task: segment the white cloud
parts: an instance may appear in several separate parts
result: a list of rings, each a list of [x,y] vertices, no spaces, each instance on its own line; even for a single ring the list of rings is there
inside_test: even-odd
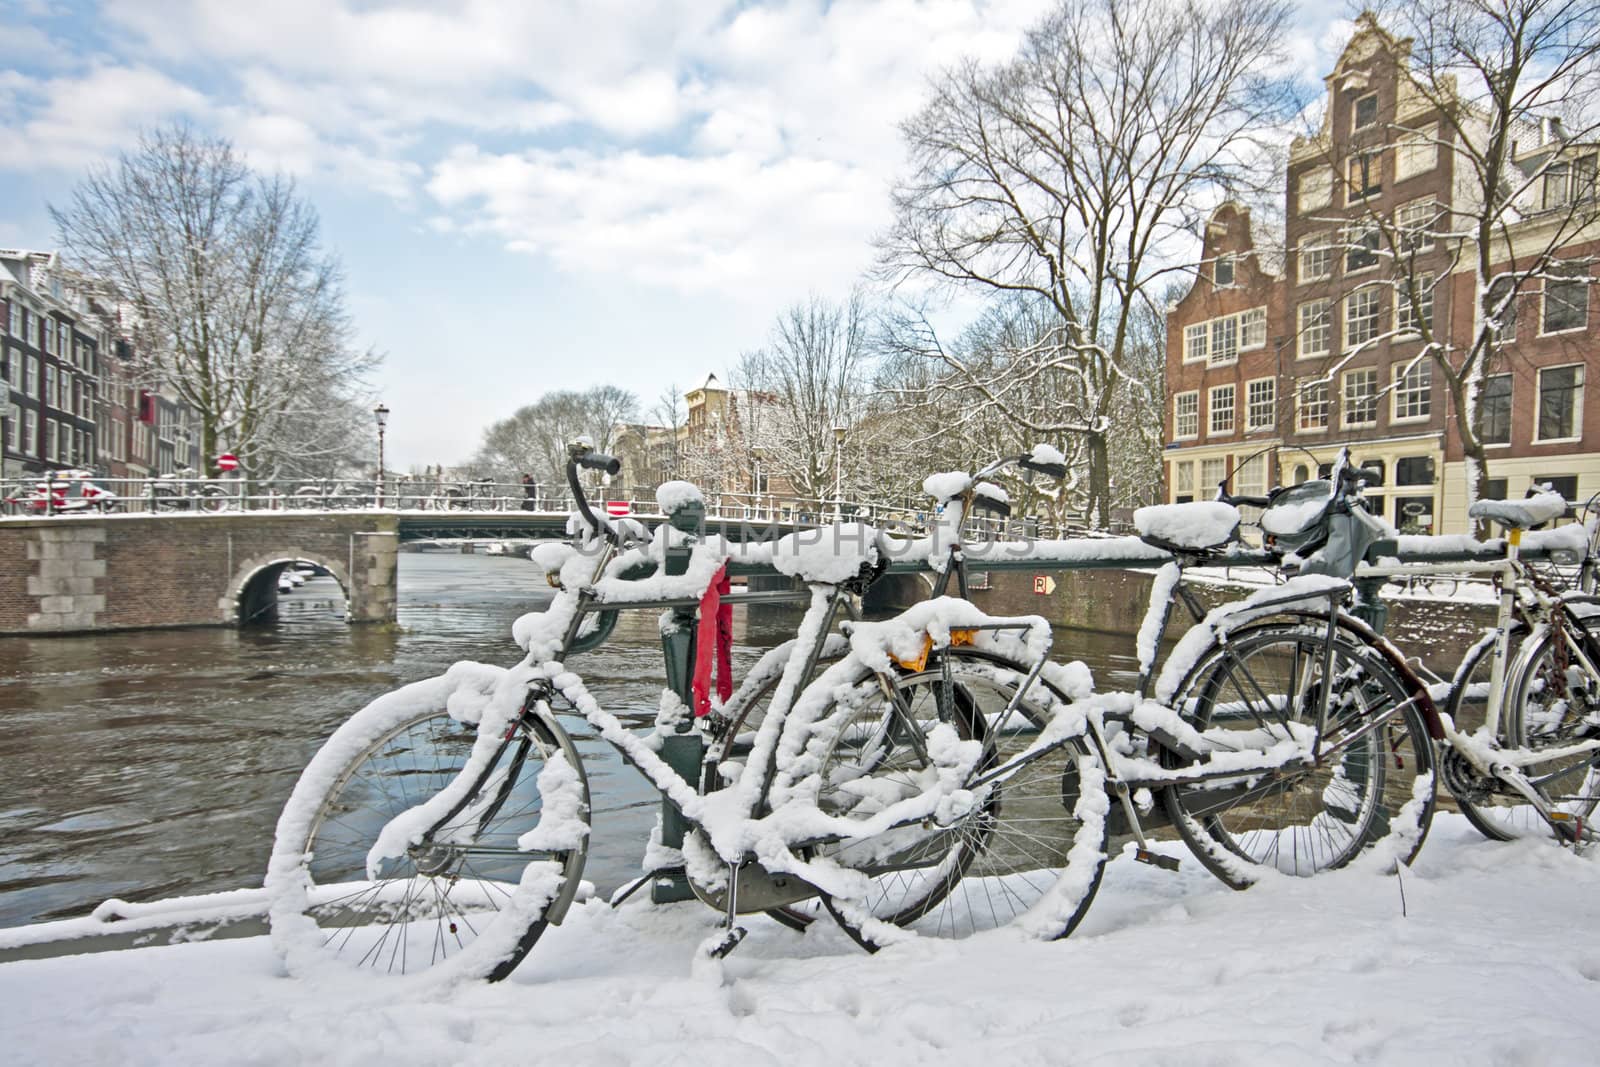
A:
[[[148,67],[94,66],[85,73],[41,80],[13,77],[7,82],[4,112],[0,116],[0,167],[19,170],[54,169],[74,170],[99,161],[130,143],[130,133],[143,125],[178,116],[202,118],[212,110],[204,94]]]

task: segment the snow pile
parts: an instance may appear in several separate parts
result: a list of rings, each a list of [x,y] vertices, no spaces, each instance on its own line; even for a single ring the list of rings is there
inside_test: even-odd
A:
[[[923,482],[924,493],[938,501],[942,502],[951,500],[962,495],[971,484],[971,475],[958,471],[930,474]]]
[[[675,480],[662,483],[655,491],[656,500],[663,513],[670,515],[688,505],[697,504],[704,507],[704,495],[697,486],[687,481]]]
[[[1289,536],[1303,532],[1321,518],[1333,498],[1333,487],[1331,482],[1319,480],[1305,483],[1283,492],[1260,515],[1259,524],[1263,532],[1275,536]]]
[[[1304,880],[1272,876],[1244,894],[1227,890],[1171,841],[1155,845],[1183,862],[1173,874],[1120,857],[1108,865],[1096,905],[1073,938],[1052,943],[1006,938],[902,945],[873,956],[862,953],[826,920],[803,936],[751,915],[749,939],[724,963],[691,973],[690,956],[720,917],[698,903],[654,907],[640,893],[616,911],[600,900],[576,907],[505,983],[425,991],[376,982],[335,985],[285,980],[265,937],[0,964],[0,991],[16,1024],[7,1031],[9,1057],[26,1064],[325,1063],[406,1065],[520,1062],[534,1049],[550,1063],[820,1065],[1002,1061],[1018,1067],[1066,1063],[1131,1065],[1373,1063],[1578,1067],[1595,1062],[1592,1015],[1600,1005],[1600,947],[1575,923],[1600,895],[1600,862],[1541,841],[1486,843],[1459,816],[1440,812],[1417,866],[1398,879],[1353,869]]]
[[[1565,514],[1567,507],[1566,500],[1559,494],[1549,490],[1520,500],[1478,500],[1469,507],[1469,517],[1476,519],[1488,519],[1506,526],[1524,529],[1554,520]]]
[[[1203,549],[1221,545],[1233,539],[1240,521],[1238,509],[1230,504],[1214,501],[1197,501],[1188,503],[1148,506],[1137,509],[1134,514],[1135,527],[1141,536],[1160,543],[1188,549]]]
[[[1031,462],[1042,464],[1059,464],[1064,466],[1067,462],[1064,454],[1051,445],[1041,443],[1033,446],[1028,457]]]

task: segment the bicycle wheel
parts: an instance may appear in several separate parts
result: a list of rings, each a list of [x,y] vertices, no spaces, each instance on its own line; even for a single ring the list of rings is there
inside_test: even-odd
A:
[[[357,971],[382,974],[431,974],[499,980],[512,972],[550,922],[550,907],[580,875],[587,847],[588,789],[576,747],[553,718],[525,713],[509,740],[500,743],[481,787],[446,824],[399,856],[382,858],[376,871],[369,856],[381,830],[396,816],[429,799],[454,781],[472,752],[478,729],[411,700],[368,708],[340,729],[304,772],[279,822],[267,884],[272,893],[271,926],[274,942],[292,970],[300,973],[334,959]],[[563,821],[578,820],[582,826],[566,826],[560,849],[524,852],[518,840],[540,825],[547,799]]]
[[[1263,868],[1305,876],[1346,865],[1367,848],[1396,832],[1400,862],[1409,862],[1420,848],[1434,809],[1434,752],[1410,685],[1361,634],[1344,624],[1334,631],[1331,647],[1325,619],[1309,618],[1300,621],[1259,623],[1234,632],[1202,653],[1177,691],[1171,705],[1224,751],[1247,752],[1291,740],[1304,743],[1314,736],[1324,689],[1331,682],[1327,727],[1316,741],[1317,759],[1309,765],[1298,760],[1267,772],[1167,787],[1163,795],[1176,830],[1201,862],[1229,886],[1242,889],[1260,879]],[[1183,760],[1167,752],[1168,767],[1183,767]],[[1402,820],[1402,807],[1418,800]]]
[[[1099,769],[1081,738],[1073,737],[1002,778],[974,788],[971,808],[948,824],[934,819],[868,837],[822,846],[819,854],[868,875],[869,891],[861,901],[842,902],[823,895],[822,902],[845,931],[868,951],[877,949],[865,917],[938,938],[961,938],[1018,922],[1033,935],[1049,940],[1069,935],[1087,911],[1103,874],[1107,838],[1103,802],[1092,796],[1080,810],[1078,784],[1088,763]],[[905,674],[895,680],[898,709],[890,705],[874,675],[865,672],[819,719],[814,737],[832,737],[820,753],[818,805],[826,813],[847,818],[868,818],[888,804],[925,790],[933,770],[927,746],[935,727],[947,723],[961,740],[982,741],[984,754],[971,773],[973,780],[1028,748],[1050,716],[1046,710],[1026,700],[1009,717],[1001,715],[1027,668],[981,649],[961,648],[933,653],[925,670]],[[1068,700],[1041,682],[1054,703]]]
[[[1503,748],[1536,751],[1567,746],[1600,737],[1600,679],[1589,673],[1556,632],[1544,628],[1528,639],[1533,642],[1513,661],[1520,669],[1505,683],[1506,699],[1495,740]],[[1457,756],[1446,778],[1465,816],[1484,835],[1497,841],[1552,834],[1552,828],[1526,798],[1503,784],[1476,774]],[[1524,767],[1541,798],[1553,809],[1569,816],[1574,824],[1588,822],[1600,801],[1600,754],[1591,751]],[[1486,691],[1492,657],[1484,653],[1465,674],[1467,682],[1452,692],[1451,710],[1458,730],[1469,730],[1483,724],[1484,701],[1472,701],[1469,695]],[[1600,649],[1600,618],[1579,618],[1569,615],[1564,621],[1579,648]]]

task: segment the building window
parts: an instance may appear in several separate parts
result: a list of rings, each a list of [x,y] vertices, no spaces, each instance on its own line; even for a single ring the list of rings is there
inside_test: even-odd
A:
[[[1353,130],[1359,130],[1369,127],[1377,122],[1378,114],[1378,97],[1376,92],[1365,95],[1355,100],[1353,110]]]
[[[1240,351],[1249,351],[1266,347],[1266,307],[1261,307],[1248,310],[1239,314]]]
[[[1249,496],[1264,496],[1267,490],[1267,464],[1265,454],[1258,453],[1248,459],[1235,464],[1234,481],[1235,492]]]
[[[1173,464],[1174,477],[1173,488],[1173,503],[1184,503],[1193,501],[1195,489],[1194,480],[1194,461],[1180,461]]]
[[[1351,428],[1375,425],[1377,418],[1377,371],[1371,368],[1364,368],[1346,372],[1343,376],[1342,427]]]
[[[1408,370],[1403,364],[1394,366],[1395,383],[1392,393],[1391,421],[1397,422],[1427,419],[1431,413],[1431,357],[1424,357]]]
[[[1372,268],[1377,264],[1380,238],[1380,231],[1376,225],[1368,223],[1349,227],[1345,232],[1344,238],[1346,246],[1345,257],[1345,273],[1353,273]]]
[[[1331,349],[1331,300],[1323,299],[1298,305],[1298,358],[1309,358],[1327,355]]]
[[[1432,323],[1434,278],[1433,273],[1422,273],[1410,279],[1402,277],[1396,284],[1395,330],[1404,333],[1419,333],[1424,329],[1431,330]],[[1411,300],[1411,291],[1414,287],[1417,297],[1415,305]]]
[[[1511,440],[1512,392],[1512,377],[1509,373],[1489,377],[1484,380],[1479,397],[1480,422],[1479,431],[1481,441],[1485,444],[1509,444]]]
[[[1580,415],[1584,366],[1578,365],[1540,369],[1538,380],[1538,417],[1535,440],[1542,441],[1574,439],[1580,435]]]
[[[1404,204],[1396,214],[1399,248],[1405,252],[1425,252],[1433,247],[1435,240],[1435,229],[1442,214],[1436,201],[1431,198],[1424,198]]]
[[[1229,384],[1212,387],[1209,391],[1209,434],[1213,436],[1233,434],[1235,427],[1235,385]]]
[[[17,339],[25,341],[24,312],[16,300],[12,300],[9,305],[9,314],[10,334]]]
[[[1207,324],[1201,323],[1185,327],[1183,361],[1187,363],[1202,361],[1208,357],[1209,328]]]
[[[21,432],[21,409],[16,405],[10,405],[6,413],[7,421],[7,446],[13,453],[20,452]]]
[[[1235,283],[1235,261],[1232,256],[1224,255],[1217,258],[1213,264],[1213,279],[1215,287],[1232,287]]]
[[[1597,153],[1590,153],[1583,156],[1551,163],[1544,175],[1542,194],[1542,206],[1546,209],[1552,209],[1572,203],[1593,200],[1597,193]]]
[[[1213,499],[1217,488],[1222,485],[1227,476],[1226,461],[1220,457],[1213,459],[1206,459],[1201,462],[1201,480],[1199,488],[1204,499]]]
[[[1318,432],[1326,430],[1329,425],[1329,387],[1325,380],[1306,381],[1302,379],[1297,388],[1297,428],[1302,432]]]
[[[1381,192],[1381,155],[1376,152],[1360,152],[1347,159],[1347,200],[1353,202],[1369,198]]]
[[[43,459],[53,461],[57,459],[57,424],[55,419],[47,418],[45,422],[45,433],[44,440],[45,450]]]
[[[1437,164],[1439,152],[1438,139],[1438,125],[1433,125],[1421,130],[1403,134],[1399,139],[1396,151],[1396,179],[1401,180],[1432,170]]]
[[[1276,393],[1276,378],[1264,378],[1247,382],[1246,427],[1247,431],[1270,429],[1275,425]]]
[[[1537,475],[1532,478],[1532,485],[1546,491],[1552,491],[1560,495],[1569,502],[1579,500],[1578,489],[1578,479],[1576,475]]]
[[[24,412],[24,425],[25,437],[22,451],[29,456],[38,456],[38,416],[34,410],[30,409]]]
[[[1234,316],[1225,316],[1211,321],[1211,340],[1208,364],[1214,366],[1234,363],[1237,359],[1239,346],[1238,329],[1238,319]]]
[[[1174,394],[1174,438],[1179,439],[1193,439],[1199,435],[1199,394],[1197,390]]]
[[[1557,267],[1551,273],[1579,275],[1571,278],[1545,277],[1543,288],[1542,332],[1547,334],[1582,329],[1586,326],[1588,307],[1588,284],[1585,271],[1581,268]]]
[[[1326,207],[1330,204],[1333,181],[1333,174],[1330,168],[1319,167],[1301,174],[1297,181],[1297,203],[1300,213]]]
[[[1434,479],[1434,459],[1429,456],[1400,457],[1395,464],[1395,484],[1401,486],[1433,485]]]
[[[1326,234],[1320,234],[1302,239],[1299,249],[1299,282],[1303,284],[1331,277],[1334,257],[1334,250],[1328,242]]]
[[[43,337],[43,350],[48,354],[56,354],[56,325],[53,319],[45,317],[43,321],[42,331]]]
[[[1502,277],[1495,280],[1490,286],[1491,302],[1488,313],[1492,316],[1497,315],[1498,337],[1501,343],[1514,341],[1516,337],[1518,296],[1514,291],[1515,283],[1511,278]]]
[[[59,409],[56,367],[52,365],[46,365],[44,369],[45,401],[48,406]]]
[[[1347,350],[1374,340],[1378,336],[1379,310],[1379,290],[1373,286],[1350,293],[1345,299],[1344,314],[1344,346]]]

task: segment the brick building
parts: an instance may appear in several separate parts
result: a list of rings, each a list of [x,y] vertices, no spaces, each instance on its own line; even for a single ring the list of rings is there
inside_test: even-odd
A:
[[[96,466],[98,454],[97,408],[101,350],[107,336],[87,310],[85,295],[65,284],[55,270],[58,265],[54,254],[0,249],[0,335],[3,339],[3,375],[9,397],[5,410],[3,473],[12,478],[59,468]]]
[[[1455,169],[1449,128],[1408,77],[1409,47],[1366,16],[1330,75],[1321,133],[1292,143],[1286,177],[1284,233],[1274,237],[1254,232],[1247,209],[1229,203],[1215,211],[1206,229],[1197,280],[1168,316],[1166,476],[1169,501],[1209,497],[1224,477],[1246,494],[1312,477],[1347,443],[1358,463],[1381,467],[1385,485],[1367,494],[1395,525],[1434,532],[1465,531],[1466,471],[1454,402],[1424,350],[1417,324],[1428,322],[1437,340],[1461,348],[1473,337],[1475,280],[1470,258],[1441,236],[1452,230],[1452,209],[1473,195],[1471,182]],[[1481,399],[1491,481],[1480,496],[1521,496],[1530,485],[1547,482],[1576,500],[1600,492],[1600,391],[1584,388],[1589,368],[1600,362],[1600,301],[1585,280],[1528,280],[1501,327],[1501,347]],[[1600,225],[1573,226],[1572,197],[1594,197],[1595,145],[1572,145],[1552,123],[1522,130],[1514,164],[1532,176],[1558,152],[1561,165],[1529,184],[1520,220],[1504,230],[1495,254],[1508,262],[1549,242],[1558,218],[1564,226],[1559,258],[1580,274],[1600,249]]]

